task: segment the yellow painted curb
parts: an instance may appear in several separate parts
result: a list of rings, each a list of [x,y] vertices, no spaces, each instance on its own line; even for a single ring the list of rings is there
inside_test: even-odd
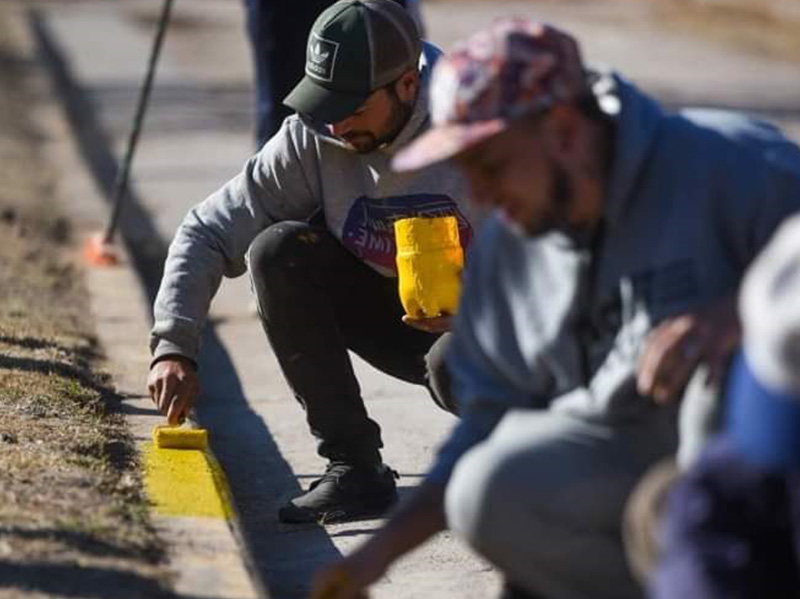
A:
[[[233,513],[230,491],[224,473],[214,457],[208,451],[157,448],[152,442],[144,445],[145,469],[145,482],[146,490],[157,514],[168,516],[204,517],[230,520]]]

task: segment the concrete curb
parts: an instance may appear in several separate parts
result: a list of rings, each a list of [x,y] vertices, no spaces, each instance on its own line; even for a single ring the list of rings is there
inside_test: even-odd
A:
[[[174,590],[179,596],[252,599],[266,595],[259,593],[238,539],[236,515],[232,509],[226,483],[219,485],[200,468],[182,471],[183,477],[188,477],[193,487],[202,494],[216,497],[219,504],[228,506],[229,515],[195,516],[170,515],[170,509],[159,510],[160,497],[150,488],[151,499],[156,503],[152,518],[159,533],[167,543],[169,566],[175,571]],[[151,445],[150,438],[152,427],[164,420],[154,414],[150,400],[142,394],[150,357],[146,350],[149,325],[145,298],[141,295],[139,282],[125,260],[121,266],[114,268],[92,268],[87,271],[87,281],[96,318],[98,336],[108,355],[108,366],[118,391],[125,398],[124,405],[126,416],[140,452],[145,452]],[[146,478],[147,486],[151,488],[152,471]]]
[[[195,598],[250,599],[268,596],[260,587],[242,547],[237,518],[224,475],[209,449],[207,454],[198,452],[208,467],[184,468],[182,473],[224,508],[211,515],[167,515],[168,510],[159,511],[159,500],[155,498],[152,519],[159,534],[167,545],[168,566],[174,573],[172,589],[176,595]],[[90,267],[85,270],[98,337],[107,355],[106,368],[112,376],[117,392],[123,397],[123,410],[144,464],[153,426],[163,423],[163,419],[155,414],[150,400],[144,395],[145,379],[150,360],[147,343],[149,327],[149,302],[143,290],[142,279],[148,276],[134,272],[133,263],[141,263],[120,247],[121,263],[116,267]],[[29,56],[38,57],[41,64],[50,70],[50,78],[41,71],[35,77],[33,83],[41,98],[34,117],[47,137],[44,149],[46,160],[57,169],[55,199],[70,216],[76,239],[84,239],[89,233],[100,229],[109,213],[96,173],[91,176],[76,138],[58,81],[65,73],[57,73],[31,26],[31,14],[20,9],[14,12],[13,24],[25,44]]]

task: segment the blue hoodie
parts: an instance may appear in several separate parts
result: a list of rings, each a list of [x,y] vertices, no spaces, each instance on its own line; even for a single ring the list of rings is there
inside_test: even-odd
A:
[[[604,203],[602,232],[590,248],[557,231],[536,237],[524,236],[495,215],[487,222],[474,242],[465,278],[465,287],[448,362],[462,419],[442,449],[430,478],[444,483],[461,453],[487,436],[510,408],[550,409],[613,425],[664,416],[660,408],[636,392],[636,370],[647,334],[663,319],[702,307],[713,300],[735,293],[745,270],[784,217],[800,209],[800,150],[771,126],[736,114],[709,110],[688,110],[672,115],[618,75],[604,75],[592,85],[601,107],[615,122],[614,152]]]

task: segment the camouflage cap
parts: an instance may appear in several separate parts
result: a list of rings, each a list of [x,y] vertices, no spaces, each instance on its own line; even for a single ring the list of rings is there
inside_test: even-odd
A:
[[[504,18],[496,21],[487,29],[475,34],[437,62],[432,76],[430,96],[431,128],[396,156],[392,166],[399,171],[412,170],[449,158],[479,142],[506,129],[514,119],[546,110],[558,102],[573,101],[585,93],[586,84],[578,45],[572,37],[552,27],[523,18]]]

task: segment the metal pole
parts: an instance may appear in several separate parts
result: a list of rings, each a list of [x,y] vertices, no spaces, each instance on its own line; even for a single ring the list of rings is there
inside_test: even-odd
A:
[[[112,243],[119,219],[124,198],[128,189],[128,182],[131,166],[143,123],[158,60],[168,24],[169,23],[173,0],[164,0],[156,34],[153,44],[148,64],[145,78],[140,89],[135,117],[129,137],[125,156],[116,177],[113,195],[113,207],[111,216],[103,236],[103,242],[108,244]]]

